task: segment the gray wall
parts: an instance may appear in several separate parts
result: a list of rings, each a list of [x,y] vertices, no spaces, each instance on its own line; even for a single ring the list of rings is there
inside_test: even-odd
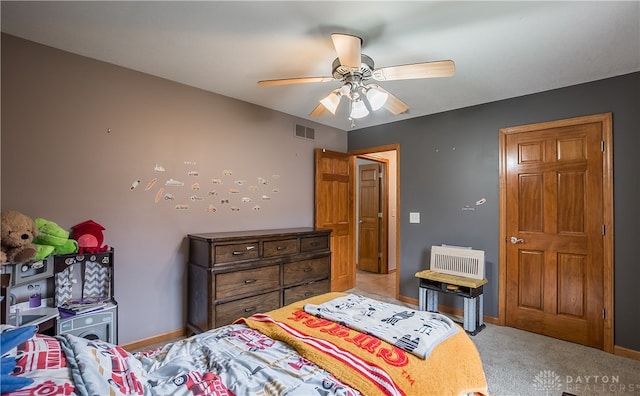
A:
[[[311,123],[287,115],[123,68],[68,53],[2,34],[1,210],[18,210],[30,216],[48,218],[66,229],[90,218],[105,226],[105,243],[115,248],[115,295],[119,303],[119,342],[125,343],[181,329],[185,326],[187,247],[184,240],[188,233],[313,226],[314,147],[346,152],[347,132]],[[315,141],[294,137],[295,123],[315,127]],[[173,196],[175,200],[154,199],[160,188]],[[185,182],[184,187],[163,186],[169,178]],[[153,178],[159,179],[150,190],[145,188]],[[206,212],[210,204],[217,208],[217,213]],[[156,165],[164,166],[166,172],[155,172]],[[221,179],[223,184],[214,186],[211,179]],[[252,203],[241,203],[243,197],[252,198]],[[193,182],[201,184],[198,191],[192,189]],[[197,171],[199,176],[187,176],[188,171]],[[131,186],[138,179],[141,185],[132,190]],[[188,205],[190,209],[176,209],[176,205]],[[230,204],[221,204],[221,199],[230,199]],[[204,199],[191,201],[193,194]],[[232,175],[225,177],[224,170],[232,171]],[[229,189],[239,189],[239,193],[229,193]]]
[[[609,112],[613,112],[614,174],[615,345],[640,351],[640,338],[635,323],[640,314],[636,290],[640,272],[637,255],[638,234],[636,229],[640,214],[640,191],[638,185],[640,134],[640,72],[628,75],[546,92],[349,132],[349,150],[396,143],[400,144],[401,222],[401,295],[417,298],[417,282],[414,277],[415,272],[428,267],[430,246],[443,243],[468,246],[486,251],[486,275],[490,281],[485,290],[485,315],[498,316],[498,242],[499,226],[498,177],[499,153],[498,132],[500,128]],[[409,224],[409,212],[421,212],[421,224]],[[476,201],[483,198],[487,200],[484,205],[476,206]],[[448,299],[448,304],[459,306],[459,302]]]

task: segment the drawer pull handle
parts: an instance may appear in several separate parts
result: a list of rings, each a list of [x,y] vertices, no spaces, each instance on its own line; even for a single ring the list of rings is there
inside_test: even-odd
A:
[[[309,292],[305,292],[304,296],[307,297],[309,297],[313,295],[313,293],[308,291]]]
[[[246,284],[251,284],[256,282],[256,279],[248,279],[243,282]]]
[[[256,311],[256,307],[248,307],[250,308],[246,308],[245,307],[244,312],[248,312],[246,313]]]
[[[302,271],[307,272],[311,272],[312,270],[312,268],[308,267],[307,267]]]
[[[245,253],[241,251],[233,251],[233,253],[231,253],[235,256],[242,255]]]
[[[314,246],[318,246],[321,244],[318,242],[311,242],[310,245],[316,247]]]
[[[287,248],[283,246],[277,246],[276,249],[277,250],[279,251],[284,250]]]

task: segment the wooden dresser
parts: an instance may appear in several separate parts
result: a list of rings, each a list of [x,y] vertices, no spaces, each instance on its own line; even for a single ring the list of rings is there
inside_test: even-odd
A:
[[[330,269],[331,265],[330,236],[331,231],[311,228],[293,228],[256,231],[193,234],[189,234],[188,311],[187,325],[190,333],[197,333],[232,323],[236,318],[249,316],[254,313],[272,310],[299,300],[330,291]]]

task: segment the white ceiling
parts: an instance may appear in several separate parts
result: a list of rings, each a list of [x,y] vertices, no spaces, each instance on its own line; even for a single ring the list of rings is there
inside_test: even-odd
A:
[[[456,75],[450,78],[392,81],[379,84],[411,106],[408,113],[395,116],[383,109],[364,119],[356,120],[356,129],[640,71],[640,1],[567,2],[535,1],[460,2],[456,1],[321,1],[269,1],[129,2],[119,1],[57,2],[1,1],[1,27],[3,32],[61,49],[154,75],[307,119],[319,100],[341,84],[336,82],[264,87],[257,86],[257,80],[331,75],[331,63],[337,57],[329,34],[334,32],[355,34],[363,38],[362,52],[373,58],[377,67],[450,59],[456,62]],[[351,130],[344,105],[335,116],[328,113],[312,120],[344,130]]]

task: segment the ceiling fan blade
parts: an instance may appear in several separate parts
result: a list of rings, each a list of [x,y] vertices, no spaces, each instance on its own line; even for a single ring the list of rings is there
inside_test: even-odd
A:
[[[409,110],[409,106],[404,102],[383,88],[379,86],[375,86],[376,89],[382,92],[387,94],[388,96],[387,100],[383,106],[384,107],[393,114],[396,115],[403,113]]]
[[[318,117],[323,115],[328,112],[327,108],[321,103],[319,103],[309,115],[312,117]]]
[[[429,78],[440,77],[449,77],[455,75],[455,63],[450,60],[444,60],[442,61],[437,61],[403,65],[380,68],[373,71],[373,79],[380,81],[385,81],[409,79]]]
[[[263,86],[287,85],[292,84],[312,83],[321,82],[328,82],[335,81],[335,78],[331,77],[302,77],[300,78],[278,79],[258,81],[258,85]]]
[[[356,36],[344,34],[335,33],[331,35],[333,43],[339,59],[342,66],[359,69],[361,65],[361,49],[362,39]]]

